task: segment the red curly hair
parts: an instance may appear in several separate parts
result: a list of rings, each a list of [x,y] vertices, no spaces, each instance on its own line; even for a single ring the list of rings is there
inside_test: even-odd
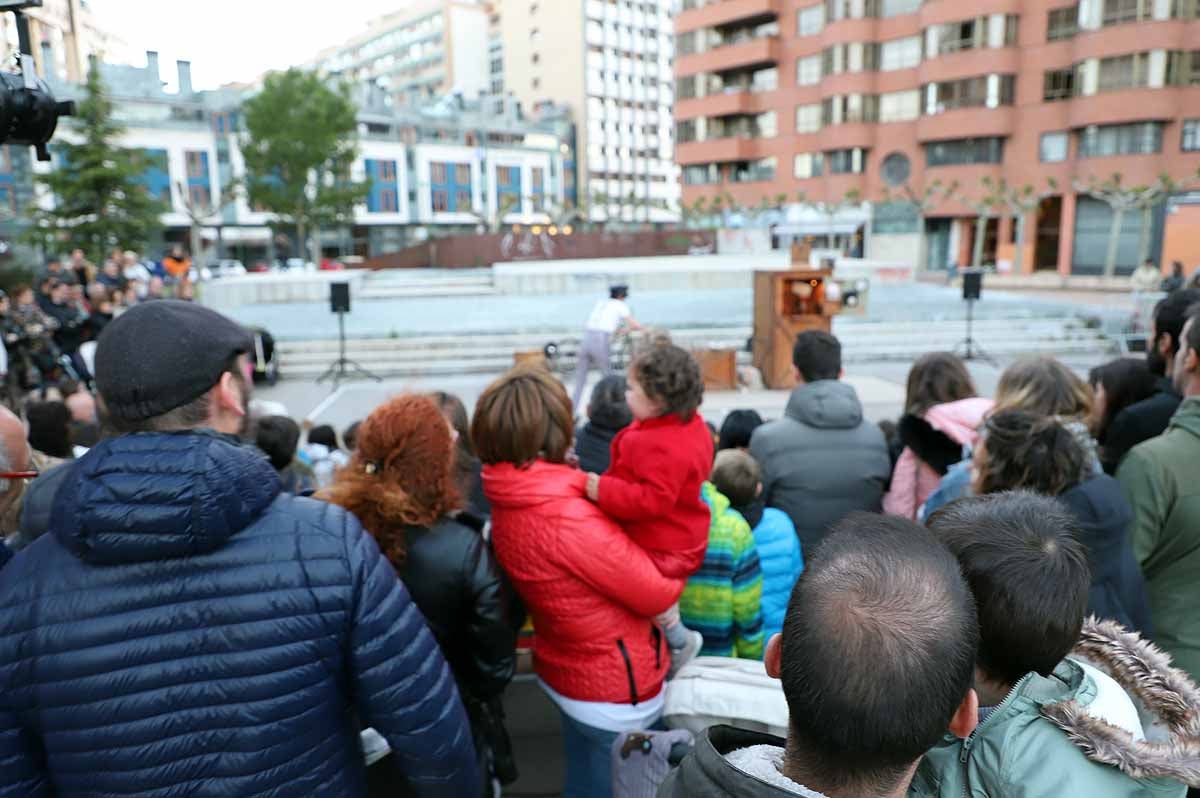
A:
[[[435,402],[425,396],[405,395],[393,399],[376,409],[362,424],[359,430],[356,449],[350,464],[339,472],[333,485],[319,494],[319,498],[342,507],[354,514],[377,541],[382,551],[396,567],[405,560],[405,528],[410,527],[428,527],[447,514],[461,508],[462,501],[454,479],[455,447],[449,426]]]

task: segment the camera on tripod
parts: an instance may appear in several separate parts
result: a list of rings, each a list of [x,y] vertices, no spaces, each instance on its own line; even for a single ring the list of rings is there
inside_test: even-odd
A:
[[[11,12],[16,18],[19,43],[19,73],[0,71],[0,144],[34,146],[38,160],[49,161],[48,143],[54,134],[60,117],[73,115],[76,107],[72,101],[57,102],[48,86],[35,75],[28,22],[22,10],[42,6],[44,0],[0,0],[0,13]]]

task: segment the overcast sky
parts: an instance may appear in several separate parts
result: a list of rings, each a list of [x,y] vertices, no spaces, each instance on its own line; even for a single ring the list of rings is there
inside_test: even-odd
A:
[[[336,3],[318,3],[311,0],[89,0],[100,26],[123,37],[133,50],[134,64],[144,64],[144,50],[158,50],[163,78],[175,87],[175,60],[191,60],[194,86],[198,89],[215,88],[227,82],[252,80],[266,71],[305,62],[323,48],[346,39],[361,31],[369,20],[404,6],[404,0],[346,0]]]

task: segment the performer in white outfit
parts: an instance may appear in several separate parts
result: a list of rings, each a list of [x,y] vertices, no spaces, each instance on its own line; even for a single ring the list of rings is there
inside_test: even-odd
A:
[[[613,336],[624,326],[636,331],[641,329],[626,301],[629,290],[627,285],[619,284],[610,287],[610,298],[597,301],[588,319],[578,355],[576,367],[576,382],[574,394],[574,405],[578,408],[591,368],[597,368],[606,376],[611,373],[611,345]]]

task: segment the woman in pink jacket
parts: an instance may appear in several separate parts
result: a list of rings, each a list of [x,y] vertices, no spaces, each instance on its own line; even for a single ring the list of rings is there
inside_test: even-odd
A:
[[[976,390],[971,376],[962,360],[951,353],[931,353],[922,357],[913,365],[908,378],[905,414],[898,425],[898,436],[904,447],[894,469],[890,489],[884,499],[884,512],[915,520],[920,509],[950,467],[964,458],[964,448],[973,448],[979,438],[979,430],[994,404],[990,399],[976,398]]]

